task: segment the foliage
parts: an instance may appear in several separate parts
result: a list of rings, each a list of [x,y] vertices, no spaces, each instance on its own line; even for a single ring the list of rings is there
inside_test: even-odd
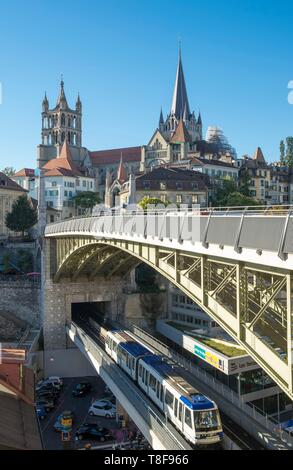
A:
[[[10,257],[11,259],[10,253],[6,252],[3,256],[2,261],[3,267],[3,271],[5,274],[9,273],[11,268],[10,263]]]
[[[17,254],[18,256],[17,263],[20,270],[25,273],[31,272],[33,269],[33,260],[32,253],[26,250],[20,249],[22,250],[18,250]]]
[[[73,197],[73,199],[75,202],[76,207],[87,209],[92,209],[95,205],[100,203],[101,201],[98,193],[89,191],[85,191],[80,193]]]
[[[250,192],[249,188],[251,184],[251,179],[249,175],[247,170],[246,170],[242,172],[241,175],[239,186],[239,191],[242,195],[246,196],[250,196]]]
[[[6,176],[11,177],[16,173],[16,169],[12,167],[6,167],[0,171],[6,175]]]
[[[281,140],[280,145],[280,162],[283,164],[285,164],[285,145],[283,140]]]
[[[5,222],[7,227],[11,230],[15,232],[21,232],[23,237],[25,232],[36,224],[38,220],[37,212],[32,206],[26,195],[22,195],[13,202],[12,209],[11,213],[7,213]]]
[[[167,203],[165,203],[161,200],[158,198],[153,198],[145,196],[144,198],[140,200],[138,204],[143,210],[147,210],[147,209],[149,205],[153,205],[157,206],[158,205],[164,205],[162,206],[166,207]]]
[[[226,206],[255,206],[260,205],[260,202],[254,199],[253,197],[247,196],[237,191],[234,192],[229,194],[226,199]]]

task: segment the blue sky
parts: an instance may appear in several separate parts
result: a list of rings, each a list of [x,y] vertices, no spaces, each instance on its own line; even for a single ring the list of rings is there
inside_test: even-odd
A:
[[[11,0],[2,3],[0,18],[0,79],[3,91],[3,101],[0,107],[0,169],[10,164],[17,168],[36,166],[36,146],[40,143],[41,103],[46,89],[50,105],[55,105],[61,74],[64,73],[65,89],[69,103],[73,105],[79,90],[83,104],[83,144],[91,150],[146,144],[156,127],[161,104],[165,115],[170,109],[178,55],[178,38],[181,37],[183,62],[191,110],[201,110],[205,132],[208,125],[219,125],[240,156],[245,153],[252,154],[257,146],[261,146],[269,162],[279,157],[279,140],[293,134],[293,105],[288,104],[288,82],[293,79],[293,31],[292,27],[293,1],[249,0],[111,0],[104,1],[96,0]]]

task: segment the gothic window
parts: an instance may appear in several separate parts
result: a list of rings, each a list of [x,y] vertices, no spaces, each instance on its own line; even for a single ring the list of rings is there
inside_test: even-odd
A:
[[[77,141],[76,134],[75,132],[73,135],[73,145],[77,145]]]
[[[71,127],[71,120],[69,116],[68,119],[68,127]]]
[[[69,145],[71,142],[71,135],[69,131],[68,134],[68,140],[67,138]]]
[[[73,128],[76,128],[77,120],[75,115],[73,118]]]
[[[55,132],[55,144],[57,144],[58,140],[58,134],[59,133]]]
[[[63,113],[61,116],[61,126],[65,126],[65,116]]]
[[[65,134],[66,133],[62,132],[61,137],[61,142],[63,143],[65,139]]]

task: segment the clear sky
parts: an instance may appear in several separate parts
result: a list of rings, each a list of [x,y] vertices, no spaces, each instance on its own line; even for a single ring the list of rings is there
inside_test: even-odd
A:
[[[161,104],[165,115],[170,109],[178,56],[178,38],[181,37],[183,64],[191,109],[202,113],[204,132],[209,124],[221,127],[240,157],[245,153],[252,154],[258,145],[262,147],[265,157],[270,161],[279,158],[279,140],[293,134],[293,105],[288,104],[288,82],[293,79],[293,2],[285,0],[157,0],[11,0],[1,3],[0,22],[0,80],[2,84],[3,98],[0,108],[0,168],[10,165],[16,168],[36,167],[36,146],[40,143],[42,99],[46,90],[51,107],[56,104],[61,72],[64,76],[66,94],[70,105],[74,105],[79,90],[83,104],[83,145],[92,150],[146,144],[157,126]]]

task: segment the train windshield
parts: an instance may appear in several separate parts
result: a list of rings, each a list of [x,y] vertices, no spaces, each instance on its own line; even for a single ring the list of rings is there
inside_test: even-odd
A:
[[[220,420],[218,410],[207,410],[205,411],[195,411],[194,414],[195,426],[195,430],[203,430],[210,431],[218,429],[220,425]]]

